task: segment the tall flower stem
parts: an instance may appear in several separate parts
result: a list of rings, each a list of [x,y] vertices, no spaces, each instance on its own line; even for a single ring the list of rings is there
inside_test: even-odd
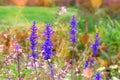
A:
[[[71,59],[72,63],[71,61],[72,65],[71,63],[72,67],[71,74],[71,79],[74,80],[74,50],[75,44],[77,41],[76,37],[77,27],[77,21],[75,16],[73,15],[71,20],[70,23],[71,29],[69,33],[70,33],[70,41],[72,44],[72,61]]]
[[[35,58],[33,58],[34,68],[37,76],[37,71],[35,62]]]
[[[18,74],[18,79],[21,80],[20,73],[20,54],[18,54],[17,58],[17,62]]]
[[[21,80],[20,73],[20,57],[21,49],[19,44],[17,42],[15,38],[14,49],[14,51],[17,55],[17,63],[18,75],[18,79]]]
[[[48,59],[47,62],[49,66],[50,74],[51,78],[53,78],[53,80],[55,80],[54,77],[54,71],[52,65],[49,61]]]
[[[72,48],[72,65],[71,63],[72,67],[71,74],[71,79],[74,80],[74,49],[75,45],[73,41]]]

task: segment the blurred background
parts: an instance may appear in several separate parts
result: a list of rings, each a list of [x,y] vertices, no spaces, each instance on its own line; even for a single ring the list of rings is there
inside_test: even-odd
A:
[[[24,6],[45,6],[49,7],[54,6],[63,6],[61,5],[68,6],[77,6],[82,7],[87,10],[91,12],[93,12],[95,8],[107,8],[107,12],[111,14],[113,13],[119,15],[120,13],[120,0],[0,0],[0,5],[5,6],[11,5]]]
[[[18,26],[30,26],[31,22],[35,20],[38,22],[51,23],[57,23],[64,22],[68,23],[71,18],[72,15],[76,15],[81,24],[82,24],[86,21],[87,21],[91,24],[94,24],[90,26],[93,26],[98,23],[99,23],[101,18],[105,20],[109,16],[112,20],[114,19],[118,19],[116,20],[120,21],[119,14],[120,16],[120,0],[0,0],[0,25],[3,29],[4,25],[6,27],[13,26],[11,27]],[[64,6],[65,8],[65,14],[56,19],[55,21],[53,20],[60,11],[60,7],[61,7]],[[91,19],[92,17],[92,21]],[[99,21],[98,19],[99,17]]]

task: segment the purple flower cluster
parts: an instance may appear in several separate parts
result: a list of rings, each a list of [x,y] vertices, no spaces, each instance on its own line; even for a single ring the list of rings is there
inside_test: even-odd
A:
[[[88,60],[87,60],[84,65],[84,69],[86,69],[87,68],[89,64]]]
[[[93,64],[94,63],[94,59],[92,58],[93,59],[87,60],[86,61],[84,65],[84,69],[88,68],[88,66]]]
[[[70,23],[71,28],[70,33],[71,34],[70,39],[71,42],[76,43],[77,42],[76,38],[77,26],[76,28],[77,22],[76,17],[74,16],[72,16],[72,19]]]
[[[94,44],[91,45],[91,47],[93,51],[93,55],[95,56],[97,54],[100,43],[99,40],[100,42],[99,33],[100,32],[96,33],[95,41]]]
[[[17,43],[15,43],[14,47],[14,51],[18,53],[22,51],[19,44]]]
[[[37,58],[38,56],[39,55],[35,53],[35,48],[38,43],[36,40],[38,37],[36,33],[36,32],[38,29],[36,26],[36,22],[34,20],[33,25],[31,28],[31,32],[32,31],[30,36],[29,39],[31,43],[30,50],[31,48],[32,53],[29,57]]]
[[[94,80],[102,80],[101,75],[100,71],[99,73],[98,71],[94,76]]]
[[[46,38],[43,44],[42,45],[42,55],[44,56],[44,60],[47,60],[51,58],[51,56],[55,55],[54,54],[52,50],[53,46],[51,39],[51,33],[52,35],[54,31],[51,29],[51,25],[50,24],[46,24],[46,29],[44,33],[43,33]]]

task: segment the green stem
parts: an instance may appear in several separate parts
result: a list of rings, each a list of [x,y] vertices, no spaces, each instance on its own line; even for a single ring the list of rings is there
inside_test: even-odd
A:
[[[54,77],[54,71],[51,63],[47,60],[47,62],[49,66],[50,72],[51,70],[50,75],[52,79],[53,77],[53,80],[55,80]]]
[[[75,45],[73,41],[72,48],[72,62],[71,66],[72,64],[71,76],[71,80],[74,80],[74,49]]]
[[[18,71],[18,79],[21,80],[20,75],[20,54],[18,54],[17,59],[18,64],[17,62]]]

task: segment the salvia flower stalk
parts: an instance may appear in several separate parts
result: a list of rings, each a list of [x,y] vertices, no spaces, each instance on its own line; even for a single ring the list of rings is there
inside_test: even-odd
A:
[[[93,52],[93,56],[94,56],[98,53],[98,49],[100,44],[99,40],[100,42],[99,33],[100,32],[97,32],[95,37],[95,41],[91,46]]]
[[[46,38],[43,44],[42,45],[42,55],[44,56],[44,60],[47,60],[51,58],[54,54],[53,50],[52,52],[53,45],[51,39],[51,33],[52,35],[54,31],[51,29],[51,25],[50,24],[46,24],[46,30],[43,34]]]
[[[16,38],[14,38],[13,51],[16,55],[17,53],[17,65],[18,75],[18,79],[21,80],[20,73],[20,54],[22,51],[22,50]]]
[[[70,32],[70,41],[74,43],[75,43],[77,42],[76,38],[77,26],[77,21],[75,16],[72,16],[72,18],[70,22],[71,29]]]
[[[44,58],[44,60],[47,60],[51,73],[50,74],[51,78],[55,79],[54,78],[54,71],[52,65],[49,60],[54,54],[53,49],[52,51],[53,45],[51,39],[51,34],[55,33],[54,32],[51,28],[51,25],[50,24],[46,24],[46,29],[43,34],[45,37],[46,38],[42,45],[41,50],[42,48],[42,54]]]
[[[18,76],[19,80],[21,80],[20,75],[20,54],[18,53],[17,60],[18,64],[17,62],[18,72]],[[16,42],[15,49],[16,51],[19,52],[20,50],[20,45],[17,43]]]
[[[32,52],[32,54],[27,58],[33,57],[34,59],[38,57],[38,55],[39,54],[35,53],[35,49],[37,48],[35,48],[38,43],[36,40],[38,38],[37,33],[38,27],[36,27],[36,22],[34,20],[33,25],[31,28],[31,32],[32,31],[30,36],[29,39],[31,44],[30,48]]]
[[[36,39],[38,38],[37,33],[38,27],[36,27],[36,22],[34,21],[32,26],[31,27],[31,34],[29,38],[31,44],[30,48],[32,52],[32,54],[27,57],[29,58],[33,58],[33,62],[35,66],[36,67],[34,67],[36,71],[36,76],[37,74],[37,72],[36,65],[37,67],[36,63],[36,59],[38,56],[38,54],[34,51],[36,50],[36,46],[38,43]]]
[[[101,75],[100,71],[99,73],[98,71],[94,76],[94,80],[102,80]]]
[[[72,43],[72,65],[71,76],[72,80],[74,80],[73,66],[74,58],[74,50],[75,44],[77,41],[76,37],[77,29],[77,21],[75,16],[73,15],[71,20],[70,23],[71,28],[70,33],[70,40]]]

